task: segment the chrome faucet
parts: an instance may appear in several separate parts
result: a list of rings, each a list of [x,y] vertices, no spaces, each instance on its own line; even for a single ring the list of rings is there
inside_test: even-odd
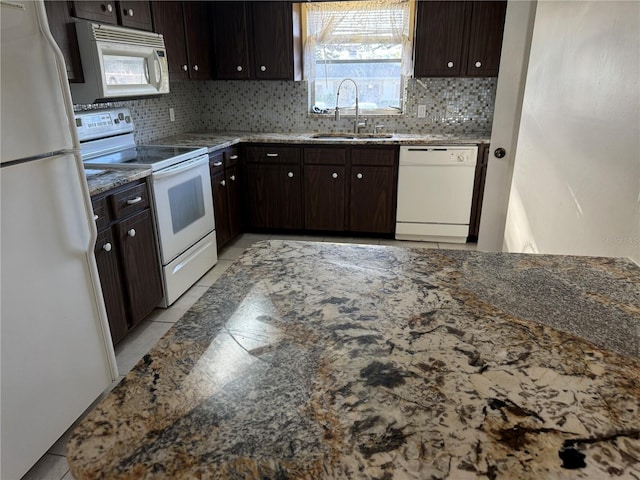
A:
[[[339,84],[337,90],[336,96],[335,117],[336,122],[340,119],[339,104],[339,95],[341,86],[344,82],[349,81],[354,84],[356,97],[355,102],[355,109],[354,132],[357,135],[359,128],[366,125],[366,122],[359,123],[359,108],[358,101],[359,103],[358,88],[356,82],[350,78],[344,78]]]

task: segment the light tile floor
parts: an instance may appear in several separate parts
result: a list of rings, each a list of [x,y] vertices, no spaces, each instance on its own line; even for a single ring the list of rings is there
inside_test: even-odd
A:
[[[248,247],[258,241],[271,239],[381,245],[404,246],[435,249],[433,248],[476,250],[476,244],[458,244],[427,242],[398,241],[389,239],[349,237],[295,235],[243,234],[227,247],[220,252],[218,263],[175,303],[167,309],[158,308],[116,346],[116,358],[120,376],[87,411],[88,411],[121,380],[124,376],[182,316],[243,252]],[[65,458],[67,442],[75,423],[52,447],[21,480],[74,480],[70,472]]]

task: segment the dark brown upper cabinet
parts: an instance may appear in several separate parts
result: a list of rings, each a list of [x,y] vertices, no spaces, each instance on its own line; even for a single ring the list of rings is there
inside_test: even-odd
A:
[[[149,1],[140,1],[122,0],[118,2],[118,12],[120,24],[125,27],[143,30],[152,31],[153,29],[151,10]]]
[[[302,76],[302,59],[300,25],[300,6],[287,1],[274,1],[244,2],[225,1],[212,3],[215,69],[215,79],[260,79],[299,80]]]
[[[183,2],[184,22],[186,37],[187,55],[189,63],[189,78],[196,80],[207,80],[212,79],[212,56],[211,37],[212,35],[210,3],[203,1],[191,1],[189,2]]]
[[[212,7],[214,28],[213,34],[215,57],[214,63],[215,77],[219,79],[250,79],[251,71],[249,55],[249,45],[250,17],[249,13],[250,5],[246,2],[223,1],[214,3]]]
[[[498,76],[498,73],[507,1],[477,1],[469,2],[447,1],[418,1],[414,53],[414,77]]]
[[[154,30],[163,35],[167,52],[170,79],[212,79],[212,52],[210,38],[210,10],[207,2],[155,1],[151,3]]]
[[[65,60],[66,69],[69,81],[73,83],[77,82],[82,83],[84,79],[74,21],[71,16],[70,6],[68,2],[52,0],[46,0],[45,4],[50,30],[56,42],[62,53]]]
[[[76,0],[72,1],[73,13],[75,17],[98,22],[124,26],[125,27],[150,31],[153,29],[150,5],[149,1],[137,1],[129,0],[81,1]]]

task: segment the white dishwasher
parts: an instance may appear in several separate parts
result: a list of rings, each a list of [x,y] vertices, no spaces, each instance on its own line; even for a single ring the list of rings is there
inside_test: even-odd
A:
[[[395,238],[401,240],[411,240],[458,243],[465,243],[468,235],[476,163],[478,150],[476,146],[404,146],[400,148],[398,183],[398,191]]]

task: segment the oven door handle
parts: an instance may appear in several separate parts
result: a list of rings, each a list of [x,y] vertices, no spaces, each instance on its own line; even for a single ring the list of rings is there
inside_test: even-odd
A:
[[[154,180],[159,180],[182,173],[201,166],[206,163],[208,164],[208,157],[209,156],[205,155],[191,160],[186,161],[174,166],[154,172],[153,172],[152,176]]]

